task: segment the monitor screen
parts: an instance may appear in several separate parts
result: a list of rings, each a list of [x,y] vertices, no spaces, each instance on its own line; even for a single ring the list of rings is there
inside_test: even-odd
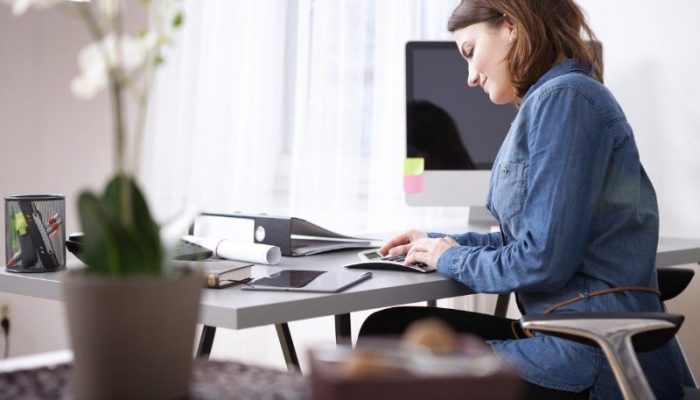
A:
[[[512,104],[494,105],[481,87],[467,87],[468,65],[461,56],[454,42],[409,42],[406,47],[407,131],[407,157],[423,157],[425,170],[490,170],[496,155],[515,116],[517,110]]]

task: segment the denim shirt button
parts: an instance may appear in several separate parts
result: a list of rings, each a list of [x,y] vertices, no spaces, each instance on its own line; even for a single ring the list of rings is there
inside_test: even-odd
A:
[[[508,174],[509,171],[507,167],[503,167],[501,170],[501,173],[504,175]]]

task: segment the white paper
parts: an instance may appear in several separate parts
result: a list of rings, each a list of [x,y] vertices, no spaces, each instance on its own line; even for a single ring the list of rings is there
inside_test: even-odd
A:
[[[251,262],[258,264],[276,265],[281,259],[281,251],[279,247],[269,245],[246,242],[237,241],[225,238],[220,239],[207,237],[188,236],[184,236],[183,240],[202,246],[212,251],[216,257],[227,259]]]

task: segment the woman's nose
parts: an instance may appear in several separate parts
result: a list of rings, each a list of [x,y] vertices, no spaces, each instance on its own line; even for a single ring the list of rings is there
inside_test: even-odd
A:
[[[479,75],[476,71],[475,69],[470,66],[469,69],[468,81],[467,82],[469,87],[474,87],[479,85]]]

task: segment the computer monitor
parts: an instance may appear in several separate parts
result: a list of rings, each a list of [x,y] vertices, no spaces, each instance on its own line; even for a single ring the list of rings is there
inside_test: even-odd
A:
[[[422,185],[406,190],[406,203],[412,206],[460,206],[485,207],[490,171],[497,153],[517,112],[513,105],[494,105],[480,87],[467,87],[468,67],[453,41],[422,41],[406,43],[406,96],[407,108],[406,157],[423,159]]]

